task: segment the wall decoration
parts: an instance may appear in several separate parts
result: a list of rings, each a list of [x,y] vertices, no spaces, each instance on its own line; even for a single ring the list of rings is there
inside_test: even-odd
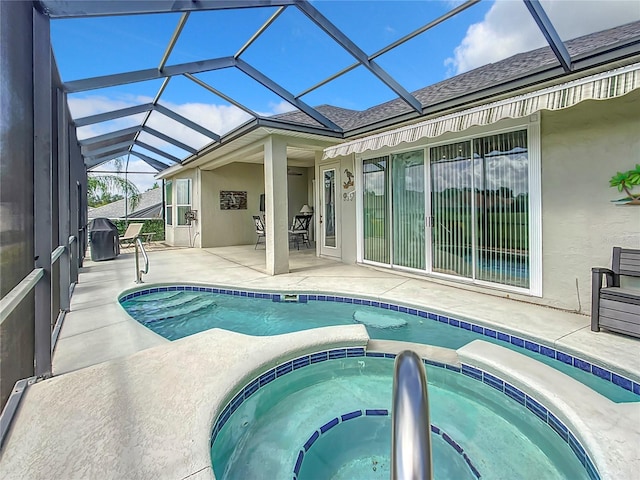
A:
[[[343,188],[345,189],[349,189],[350,187],[354,187],[354,176],[352,172],[345,168],[344,172],[347,177],[347,181],[343,183]]]
[[[247,191],[220,191],[220,210],[247,210]]]

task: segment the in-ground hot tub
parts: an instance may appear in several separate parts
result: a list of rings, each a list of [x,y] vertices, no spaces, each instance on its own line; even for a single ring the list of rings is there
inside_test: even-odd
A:
[[[368,352],[361,348],[346,348],[320,352],[291,360],[263,373],[240,389],[218,416],[213,426],[211,450],[212,464],[217,480],[256,478],[332,479],[389,478],[390,431],[389,423],[394,355]],[[495,376],[476,369],[430,362],[427,366],[431,415],[434,476],[437,480],[490,478],[553,479],[598,479],[599,475],[588,456],[572,432],[538,401]]]

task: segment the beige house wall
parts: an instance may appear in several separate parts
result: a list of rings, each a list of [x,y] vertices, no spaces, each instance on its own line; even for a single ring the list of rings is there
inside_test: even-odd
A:
[[[640,248],[640,207],[616,205],[610,201],[625,197],[607,184],[616,171],[627,171],[640,162],[640,90],[624,97],[604,102],[588,101],[566,110],[542,113],[541,125],[543,249],[543,288],[544,304],[589,313],[591,290],[591,266],[611,266],[612,246]]]
[[[202,248],[252,244],[256,242],[256,236],[252,215],[260,215],[259,206],[260,194],[264,193],[264,168],[262,164],[239,163],[234,163],[209,171],[201,171],[202,180],[201,235],[201,244]],[[220,191],[247,191],[247,210],[220,210]]]

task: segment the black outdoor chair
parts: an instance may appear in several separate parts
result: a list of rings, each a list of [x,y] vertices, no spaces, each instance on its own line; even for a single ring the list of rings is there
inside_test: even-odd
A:
[[[257,249],[257,246],[260,241],[260,238],[265,238],[266,236],[265,228],[262,219],[258,216],[253,216],[257,237],[256,246],[255,244],[254,250]]]
[[[311,215],[295,215],[293,223],[291,229],[289,229],[289,233],[290,239],[294,241],[298,250],[300,242],[307,245],[307,247],[310,247],[309,238],[309,227],[311,219]]]

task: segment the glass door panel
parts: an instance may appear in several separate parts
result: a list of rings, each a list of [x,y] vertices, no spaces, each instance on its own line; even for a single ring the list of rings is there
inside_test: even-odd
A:
[[[336,232],[336,169],[325,169],[323,175],[323,212],[322,227],[323,231],[322,240],[323,240],[322,247],[337,247]]]
[[[393,155],[391,159],[392,187],[393,249],[393,264],[418,269],[425,269],[425,205],[424,182],[424,150]]]
[[[474,151],[476,155],[476,170],[477,188],[481,193],[478,203],[476,266],[476,278],[490,282],[529,288],[529,245],[528,239],[529,223],[528,215],[529,207],[529,198],[527,132],[523,130],[481,138],[474,141]]]
[[[473,274],[473,220],[474,188],[473,167],[471,159],[471,142],[463,142],[431,148],[430,153],[431,201],[431,217],[432,271],[471,278]]]
[[[388,203],[389,193],[388,178],[389,160],[387,156],[363,161],[363,235],[364,239],[363,248],[363,259],[380,263],[389,263],[389,236]]]

